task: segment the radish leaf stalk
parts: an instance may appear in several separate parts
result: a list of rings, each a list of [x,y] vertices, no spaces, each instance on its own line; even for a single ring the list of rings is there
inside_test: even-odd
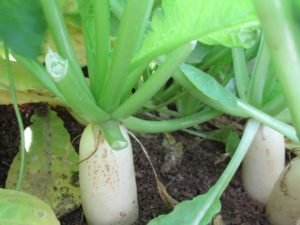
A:
[[[9,87],[10,87],[9,91],[12,99],[13,105],[17,120],[20,134],[20,150],[19,148],[20,154],[20,164],[19,173],[16,185],[16,190],[19,190],[21,186],[23,177],[24,176],[25,158],[25,142],[24,131],[24,127],[21,115],[18,106],[18,101],[16,95],[15,84],[12,69],[9,60],[9,51],[6,45],[5,47],[4,45],[5,53],[7,73],[9,82]]]
[[[116,119],[125,118],[137,112],[147,101],[151,99],[151,98],[167,81],[171,77],[173,72],[175,72],[179,65],[183,63],[184,61],[194,48],[196,43],[194,41],[179,48],[174,50],[168,55],[166,60],[159,68],[140,88],[131,96],[123,103],[119,106],[117,110],[112,113],[112,117]]]
[[[300,109],[299,102],[300,90],[297,85],[300,83],[300,76],[299,78],[300,70],[300,35],[298,21],[293,12],[295,9],[291,0],[284,1],[280,0],[254,0],[253,2],[255,6],[263,28],[266,40],[271,56],[273,62],[277,72],[276,75],[277,75],[282,87],[283,93],[287,102],[288,107],[290,110],[294,125],[299,136],[300,133]]]
[[[121,88],[129,70],[130,63],[133,56],[137,51],[140,43],[144,34],[146,27],[151,11],[153,3],[153,0],[130,0],[126,2],[124,14],[123,13],[122,17],[118,35],[116,45],[113,51],[109,72],[109,76],[107,76],[103,84],[101,93],[100,97],[98,101],[99,105],[103,107],[107,112],[111,112],[116,109],[119,104],[121,97]]]
[[[221,208],[219,199],[222,194],[231,180],[243,159],[247,152],[250,146],[259,127],[259,123],[258,123],[253,120],[249,120],[246,126],[245,131],[239,145],[232,158],[230,162],[216,183],[210,189],[206,194],[196,197],[192,200],[183,201],[175,206],[174,210],[170,213],[166,215],[162,215],[157,217],[150,221],[149,225],[183,225],[181,224],[190,225],[206,225],[212,219],[215,214],[219,212]]]

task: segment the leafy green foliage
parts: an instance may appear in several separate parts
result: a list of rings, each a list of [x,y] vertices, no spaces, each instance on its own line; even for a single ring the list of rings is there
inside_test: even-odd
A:
[[[46,26],[42,10],[40,6],[40,2],[37,0],[11,0],[7,1],[3,0],[4,1],[0,1],[0,38],[8,47],[12,49],[19,54],[23,55],[27,57],[35,58],[40,54],[41,50],[41,45],[44,39],[44,34]]]
[[[7,225],[15,225],[19,224],[28,225],[58,225],[60,224],[53,212],[51,208],[45,203],[39,199],[33,196],[19,191],[11,190],[0,189],[0,224]]]
[[[198,40],[207,44],[220,44],[229,47],[251,47],[254,43],[259,34],[258,23],[254,9],[250,0],[238,1],[234,0],[166,0],[162,2],[162,9],[156,11],[153,17],[150,30],[147,35],[141,50],[134,59],[133,63],[145,60],[150,60],[183,44],[193,40]]]
[[[181,98],[176,101],[176,108],[180,115],[180,116],[184,116],[189,115],[198,111],[203,107],[203,103],[197,98],[191,94],[189,93],[187,93]]]
[[[148,225],[171,225],[169,224],[176,225],[206,225],[212,220],[213,216],[219,212],[221,208],[221,204],[219,200],[214,201],[213,204],[207,204],[207,199],[211,197],[211,195],[214,191],[214,188],[210,188],[210,190],[206,194],[198,196],[191,200],[184,201],[176,205],[173,211],[166,215],[162,215],[155,218],[148,223]]]
[[[272,66],[268,69],[267,74],[267,80],[265,84],[263,96],[263,103],[266,103],[274,98],[279,97],[277,96],[282,95],[282,89],[279,82],[278,78],[277,78],[275,70],[273,66]]]
[[[240,141],[240,139],[237,131],[233,125],[232,125],[225,128],[212,131],[211,131],[206,134],[208,139],[209,139],[222,142],[225,144],[225,148],[226,152],[231,154],[232,155],[237,148]]]
[[[51,205],[57,215],[59,216],[79,206],[80,202],[78,183],[78,156],[71,144],[69,135],[65,129],[62,121],[53,111],[49,111],[46,115],[33,115],[31,120],[33,124],[29,127],[32,134],[32,141],[27,153],[26,158],[25,174],[21,188],[22,191],[33,194]],[[17,175],[20,163],[19,153],[11,165],[6,183],[6,188],[14,188]],[[25,130],[25,147],[28,142],[28,137]]]
[[[183,64],[180,68],[188,79],[194,86],[197,90],[198,90],[203,94],[211,99],[216,101],[224,106],[229,107],[229,106],[233,107],[236,105],[237,99],[235,95],[226,89],[220,84],[211,76],[193,66],[187,64]]]

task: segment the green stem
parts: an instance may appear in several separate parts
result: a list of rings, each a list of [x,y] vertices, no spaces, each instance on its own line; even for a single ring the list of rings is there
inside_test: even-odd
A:
[[[50,0],[52,1],[45,0],[41,0],[42,6],[46,17],[47,23],[49,27],[60,56],[63,58],[68,60],[69,70],[70,72],[68,78],[68,89],[76,90],[81,96],[85,96],[89,101],[93,101],[94,98],[88,86],[83,74],[80,66],[76,57],[68,31],[66,26],[64,20],[59,4],[58,0]],[[65,90],[60,89],[63,96],[66,97],[64,91]],[[75,102],[74,97],[71,102]],[[65,99],[68,101],[69,103],[69,99]]]
[[[159,96],[158,100],[163,103],[167,101],[171,98],[175,98],[174,97],[178,92],[181,88],[179,84],[175,82],[173,82],[173,84],[164,90],[163,94],[160,96]]]
[[[41,1],[45,16],[53,38],[59,53],[62,57],[69,60],[70,66],[73,71],[75,77],[76,75],[77,82],[81,84],[82,88],[81,92],[82,91],[87,91],[88,87],[83,75],[74,50],[72,44],[71,39],[67,30],[62,13],[60,9],[59,2],[56,0],[41,0]]]
[[[57,87],[67,102],[67,103],[79,117],[88,122],[102,122],[109,119],[109,115],[100,108],[98,107],[90,90],[84,77],[76,57],[66,26],[64,22],[62,13],[60,9],[58,1],[54,0],[53,1],[41,0],[42,6],[50,29],[53,37],[61,56],[49,51],[46,57],[46,66],[48,69],[53,67],[53,72],[57,73],[56,65],[61,65],[57,68],[61,69],[64,68],[65,70],[63,74],[59,74],[60,77],[55,83]],[[67,59],[66,63],[63,59]],[[51,71],[47,71],[52,75]]]
[[[222,174],[218,181],[216,185],[220,185],[220,187],[222,187],[220,191],[220,194],[224,192],[225,189],[228,185],[234,175],[239,167],[247,152],[259,128],[260,124],[254,120],[250,119],[247,123],[240,142],[239,145],[236,150],[228,165]],[[221,195],[218,196],[221,197]]]
[[[224,171],[221,176],[213,187],[211,187],[209,194],[203,203],[197,216],[194,220],[194,224],[199,224],[204,218],[212,205],[213,205],[218,201],[235,174],[246,154],[256,134],[260,124],[250,119],[247,124],[241,140],[239,145],[228,165]]]
[[[217,64],[220,60],[228,59],[230,54],[230,50],[231,49],[222,47],[221,50],[219,46],[215,46],[211,51],[204,59],[200,66],[203,71],[204,69],[204,71],[212,66]]]
[[[162,86],[163,86],[176,70],[179,66],[179,65],[183,63],[186,58],[191,52],[194,46],[193,42],[183,46],[175,50],[169,54],[166,60],[150,78],[130,97],[115,111],[112,113],[112,117],[117,119],[121,118],[123,119],[132,115],[142,108],[145,103],[151,99],[154,94],[160,90]]]
[[[247,92],[250,81],[246,60],[245,54],[243,49],[241,48],[233,48],[232,51],[233,63],[235,75],[235,79],[237,88],[238,94],[241,99],[245,101],[247,100]]]
[[[63,96],[56,86],[55,84],[43,66],[38,61],[23,57],[23,56],[18,55],[14,54],[14,56],[18,63],[19,63],[37,79],[53,94],[61,100],[63,104],[66,104],[66,102]]]
[[[103,85],[108,75],[109,58],[110,44],[110,9],[109,0],[95,0],[95,31],[96,53],[95,57],[96,65],[96,70],[92,77],[90,75],[91,89],[96,99],[99,99],[101,90],[103,89]]]
[[[122,88],[122,95],[120,103],[121,102],[123,102],[131,94],[133,89],[141,77],[141,76],[143,73],[148,64],[145,64],[141,65],[131,72],[129,74],[126,80],[125,81],[124,85]]]
[[[252,106],[244,102],[237,98],[235,107],[231,107],[221,104],[217,101],[210,98],[206,96],[199,91],[195,89],[193,85],[189,82],[185,76],[180,73],[182,71],[178,71],[174,76],[175,80],[197,97],[209,106],[221,111],[235,115],[239,115],[239,117],[250,117],[264,124],[265,124],[274,129],[296,142],[299,142],[296,133],[295,129],[291,126],[282,122],[277,120]]]
[[[121,20],[122,16],[124,12],[124,10],[122,6],[121,4],[120,6],[120,1],[116,0],[110,0],[111,9],[113,13],[117,18],[117,19]]]
[[[19,148],[20,154],[20,164],[18,177],[16,186],[16,190],[19,190],[21,186],[24,174],[25,164],[25,146],[24,127],[21,115],[18,106],[18,102],[16,94],[15,84],[12,70],[11,65],[9,61],[9,52],[8,48],[4,45],[5,57],[7,71],[9,83],[9,92],[11,96],[14,109],[17,119],[20,135],[21,138],[20,143],[20,150]]]
[[[51,76],[57,87],[62,94],[68,105],[77,115],[79,117],[83,120],[90,123],[100,123],[109,120],[110,116],[100,108],[97,105],[93,97],[89,91],[90,95],[85,95],[82,91],[80,83],[77,82],[76,77],[74,77],[72,71],[69,67],[68,62],[63,59],[56,53],[51,52],[46,55],[46,67],[50,76]]]
[[[166,107],[162,107],[164,108],[159,108],[154,110],[158,113],[160,113],[160,116],[161,114],[163,119],[164,115],[169,116],[166,118],[173,117],[180,117],[179,113],[177,111],[171,110]],[[145,115],[147,112],[147,105],[145,106],[146,110],[145,108]],[[153,116],[154,118],[156,117],[154,116]],[[149,112],[148,114],[150,114]]]
[[[176,108],[180,115],[183,116],[188,115],[194,113],[200,109],[204,104],[203,102],[194,96],[192,95],[188,92],[185,97],[180,98],[176,103]]]
[[[95,80],[96,75],[97,71],[95,43],[95,32],[94,27],[95,29],[94,20],[95,14],[94,10],[91,10],[92,7],[94,2],[92,1],[77,0],[78,8],[80,13],[82,30],[84,39],[85,50],[88,69],[88,74],[90,78],[90,80]],[[93,93],[95,97],[96,95],[93,90],[92,93]],[[94,83],[96,82],[92,82],[90,83]],[[92,86],[91,89],[93,89]]]
[[[222,113],[210,108],[206,108],[200,112],[191,115],[176,119],[157,121],[149,121],[141,119],[134,117],[130,117],[122,121],[123,124],[129,129],[137,132],[146,133],[152,133],[169,132],[178,130],[190,127],[199,124],[206,122],[217,117],[221,115]]]
[[[173,77],[177,83],[178,83],[187,90],[194,96],[205,103],[206,104],[222,112],[232,115],[240,117],[247,117],[247,115],[239,109],[235,107],[230,107],[219,103],[219,102],[212,99],[211,99],[203,94],[193,86],[193,84],[186,78],[181,70],[177,70],[173,75]]]
[[[116,45],[113,51],[112,59],[110,68],[109,75],[105,81],[103,87],[100,97],[98,100],[98,104],[104,108],[107,112],[111,112],[116,109],[120,101],[122,96],[122,92],[121,92],[124,81],[128,75],[130,62],[133,56],[136,52],[138,48],[146,28],[153,4],[153,0],[128,0],[126,3],[125,10],[121,22],[117,39]]]
[[[262,37],[262,38],[259,49],[254,68],[251,79],[249,89],[248,97],[251,104],[257,107],[261,107],[263,103],[264,91],[265,86],[267,78],[268,71],[270,66],[270,57],[268,49],[264,39],[264,37]]]
[[[114,150],[121,150],[125,148],[128,144],[126,140],[123,136],[120,127],[120,122],[111,120],[101,124],[101,129],[105,138],[105,139]]]
[[[145,104],[144,107],[146,109],[141,112],[139,113],[142,113],[146,111],[156,111],[164,107],[165,107],[170,104],[173,103],[178,100],[186,96],[187,95],[187,91],[181,91],[183,92],[179,93],[176,95],[168,99],[164,102],[160,103],[161,104],[156,105],[149,103],[151,104]]]
[[[240,100],[238,100],[237,104],[237,108],[242,111],[250,117],[260,122],[261,123],[266,125],[281,133],[290,139],[295,142],[299,142],[296,131],[293,127],[274,118],[275,117],[270,116],[250,105]]]
[[[287,102],[287,105],[290,110],[293,122],[299,136],[300,133],[300,106],[299,102],[300,90],[298,85],[300,84],[300,37],[296,7],[293,7],[294,1],[286,0],[287,1],[279,0],[253,0],[254,4],[257,10],[257,13],[261,21],[262,27],[265,33],[265,36],[268,47],[271,54],[272,61],[276,70],[285,98]]]
[[[188,93],[186,90],[183,90],[183,91],[177,94],[174,93],[174,95],[168,99],[167,99],[163,102],[158,105],[155,105],[156,108],[160,108],[164,107],[181,99],[184,101],[183,98],[187,97],[188,98],[187,100],[186,98],[187,102],[189,98]],[[199,103],[199,100],[198,101]]]
[[[279,94],[262,106],[261,110],[264,112],[273,116],[275,116],[286,108],[286,103],[284,97],[283,98],[282,94]]]

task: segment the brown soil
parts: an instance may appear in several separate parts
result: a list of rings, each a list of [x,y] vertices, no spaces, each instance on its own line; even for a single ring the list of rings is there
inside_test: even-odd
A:
[[[224,145],[194,137],[181,132],[177,132],[173,134],[177,141],[183,143],[184,148],[184,152],[181,164],[169,171],[161,169],[164,162],[165,154],[164,156],[165,149],[162,144],[163,139],[163,135],[138,135],[138,137],[146,148],[157,171],[162,181],[167,187],[169,194],[174,198],[179,201],[190,199],[195,196],[206,192],[209,188],[218,178],[226,166],[229,160],[216,164],[214,163],[221,157],[224,152]],[[238,172],[225,192],[222,197],[222,216],[225,225],[269,225],[265,217],[263,207],[250,200],[241,185],[241,180],[240,173]],[[140,218],[136,225],[145,225],[152,218],[163,213],[167,213],[170,210],[165,206],[158,193],[153,173],[148,161],[137,143],[133,140],[133,144],[135,151],[135,163],[140,211]],[[0,187],[3,188],[9,166],[18,149],[19,139],[19,134],[14,112],[12,107],[0,106]],[[62,109],[56,109],[65,122],[65,126],[69,131],[73,140],[74,145],[78,150],[78,135],[80,135],[83,129],[67,112]],[[59,219],[62,225],[86,225],[81,207]],[[29,124],[30,116],[39,106],[26,105],[22,107],[23,116],[25,125]]]

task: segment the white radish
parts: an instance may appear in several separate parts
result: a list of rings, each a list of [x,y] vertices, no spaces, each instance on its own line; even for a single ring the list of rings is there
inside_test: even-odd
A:
[[[242,174],[243,184],[245,189],[252,198],[261,203],[266,204],[268,200],[274,185],[284,168],[285,162],[285,149],[284,136],[276,131],[267,126],[261,125],[246,155],[242,165]]]
[[[132,225],[137,220],[138,214],[138,206],[136,184],[133,160],[132,149],[129,137],[125,128],[121,127],[122,133],[129,145],[125,148],[120,150],[113,150],[104,138],[98,126],[88,125],[83,132],[80,143],[80,169],[79,171],[81,196],[84,213],[89,225]]]
[[[276,183],[272,192],[266,208],[266,213],[269,220],[270,224],[275,225],[300,225],[300,158],[296,157],[287,166],[280,176]]]

